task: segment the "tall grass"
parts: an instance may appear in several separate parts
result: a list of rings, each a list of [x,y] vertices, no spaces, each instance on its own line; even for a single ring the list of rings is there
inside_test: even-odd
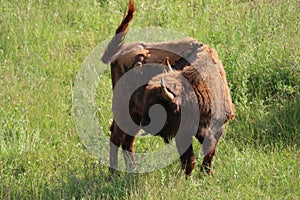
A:
[[[130,28],[157,26],[176,30],[210,45],[217,50],[226,70],[237,115],[235,121],[230,123],[225,136],[220,141],[214,162],[216,173],[214,177],[202,176],[199,167],[187,181],[182,175],[179,161],[161,170],[145,174],[130,174],[122,173],[116,179],[109,179],[107,169],[88,153],[77,134],[72,114],[72,87],[77,71],[90,51],[104,40],[111,37],[123,15],[127,2],[99,0],[89,1],[52,1],[30,0],[28,1],[0,1],[0,170],[0,199],[176,199],[298,199],[300,195],[300,136],[300,39],[299,35],[300,21],[300,5],[298,1],[272,0],[258,0],[254,1],[236,0],[186,0],[136,1],[137,11]],[[111,98],[111,82],[108,70],[98,88],[99,121],[107,134],[112,115],[110,110]],[[150,148],[151,141],[137,140],[136,145],[137,152]],[[200,151],[200,147],[196,144],[196,151]]]

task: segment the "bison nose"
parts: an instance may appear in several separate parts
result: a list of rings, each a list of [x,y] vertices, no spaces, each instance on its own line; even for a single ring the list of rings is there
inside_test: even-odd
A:
[[[150,124],[151,120],[149,117],[143,117],[140,124],[141,124],[142,127],[144,127]]]

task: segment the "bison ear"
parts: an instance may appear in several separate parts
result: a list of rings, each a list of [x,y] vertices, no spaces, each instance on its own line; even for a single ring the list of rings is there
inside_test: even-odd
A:
[[[161,94],[164,99],[169,102],[170,102],[175,98],[173,94],[166,89],[168,88],[166,88],[164,79],[162,76],[161,81]]]

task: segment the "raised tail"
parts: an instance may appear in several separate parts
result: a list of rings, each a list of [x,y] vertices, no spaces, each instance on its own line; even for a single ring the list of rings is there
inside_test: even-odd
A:
[[[115,60],[115,56],[123,46],[124,40],[127,30],[129,24],[133,17],[135,10],[134,0],[129,0],[127,14],[123,19],[121,23],[116,30],[116,34],[109,43],[102,57],[102,62],[106,64],[110,63]]]
[[[119,26],[116,30],[116,34],[118,34],[122,32],[125,32],[126,31],[129,24],[133,17],[135,11],[135,7],[134,2],[133,0],[129,0],[128,7],[127,15],[124,18]]]

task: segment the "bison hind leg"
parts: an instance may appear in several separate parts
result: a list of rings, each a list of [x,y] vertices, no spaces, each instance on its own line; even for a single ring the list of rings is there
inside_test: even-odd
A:
[[[118,150],[121,145],[122,145],[126,135],[126,133],[121,130],[115,122],[114,120],[110,128],[111,133],[110,140],[110,165],[109,170],[110,174],[116,174],[116,170],[118,167]]]
[[[135,137],[130,135],[126,135],[124,140],[122,144],[122,151],[124,158],[126,167],[126,171],[131,172],[135,172],[136,168],[136,165],[134,159],[134,145],[133,147]]]

